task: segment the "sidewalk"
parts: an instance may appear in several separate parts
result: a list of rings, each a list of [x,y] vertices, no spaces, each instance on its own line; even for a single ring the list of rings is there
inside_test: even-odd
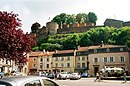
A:
[[[113,83],[124,84],[130,84],[130,81],[124,82],[124,80],[101,80],[101,82],[109,83]]]

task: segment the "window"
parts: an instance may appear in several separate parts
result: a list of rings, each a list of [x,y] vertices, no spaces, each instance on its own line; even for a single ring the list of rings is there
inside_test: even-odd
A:
[[[44,86],[59,86],[54,82],[50,80],[44,79],[43,79]]]
[[[49,64],[47,64],[47,68],[49,68]]]
[[[8,64],[8,60],[6,60],[6,64]]]
[[[104,61],[102,62],[107,62],[107,57],[104,57]]]
[[[70,57],[68,55],[67,60],[70,60]]]
[[[106,52],[110,52],[110,49],[108,48],[107,47]]]
[[[64,61],[64,57],[61,57],[61,61]]]
[[[77,63],[77,68],[80,68],[80,63]]]
[[[43,65],[40,65],[41,70],[43,67]]]
[[[64,67],[64,63],[61,63],[61,66]]]
[[[49,58],[47,58],[47,62],[49,62]]]
[[[98,58],[94,58],[94,61],[95,63],[98,62]]]
[[[114,58],[112,57],[110,57],[110,62],[114,62]]]
[[[120,48],[120,51],[123,51],[123,48]]]
[[[67,67],[70,67],[70,63],[67,63]]]
[[[41,57],[40,62],[43,62],[43,58],[42,59]]]
[[[39,80],[33,80],[35,81],[31,81],[25,84],[24,86],[42,86]]]
[[[120,59],[121,62],[125,62],[125,57],[123,56],[121,56]]]
[[[94,53],[97,53],[97,51],[98,50],[94,49]]]
[[[36,64],[33,64],[33,67],[36,67]]]
[[[35,56],[33,59],[34,63],[36,60]]]
[[[55,66],[58,67],[58,63],[55,63]]]
[[[85,68],[85,63],[82,63],[82,68]]]
[[[58,57],[55,57],[55,61],[58,61]]]
[[[80,57],[78,57],[79,62],[80,61]]]
[[[85,57],[82,57],[83,62],[85,59]]]

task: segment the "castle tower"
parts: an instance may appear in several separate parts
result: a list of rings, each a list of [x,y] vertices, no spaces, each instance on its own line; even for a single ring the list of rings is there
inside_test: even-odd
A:
[[[51,34],[57,34],[57,30],[59,26],[56,22],[47,22],[46,25],[46,33],[53,35]]]

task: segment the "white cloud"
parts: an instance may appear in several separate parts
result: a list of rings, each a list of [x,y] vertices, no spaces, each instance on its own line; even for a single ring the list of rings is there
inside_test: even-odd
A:
[[[1,10],[4,11],[8,11],[10,9],[10,5],[7,3],[3,5]]]

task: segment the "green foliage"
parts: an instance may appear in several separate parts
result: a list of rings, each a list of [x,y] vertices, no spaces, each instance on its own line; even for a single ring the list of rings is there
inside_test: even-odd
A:
[[[94,23],[96,26],[96,22],[98,18],[97,17],[95,13],[91,12],[89,12],[88,16],[89,22]]]
[[[55,43],[57,44],[46,43],[42,43],[40,46],[40,49],[41,51],[45,49],[46,50],[50,50],[48,51],[55,50],[62,50],[63,46],[59,44]]]
[[[130,39],[127,43],[127,45],[130,49]]]
[[[52,20],[53,22],[57,22],[60,26],[62,22],[63,25],[64,23],[67,24],[72,24],[77,22],[80,23],[88,22],[86,23],[91,22],[95,24],[96,24],[97,18],[96,14],[92,12],[89,12],[88,16],[86,13],[80,13],[76,15],[74,14],[70,15],[65,13],[61,13],[60,15],[56,15]]]
[[[32,52],[33,51],[39,50],[39,46],[36,46],[32,48]]]
[[[93,28],[86,32],[82,33],[66,34],[60,34],[52,35],[42,39],[40,44],[39,47],[40,45],[40,50],[46,49],[47,50],[53,50],[58,49],[56,50],[69,49],[73,49],[80,45],[81,46],[85,46],[98,45],[102,44],[101,43],[102,40],[104,44],[108,44],[121,45],[127,44],[130,48],[130,27],[116,28],[110,27],[112,28],[108,27],[96,27],[98,28]],[[35,50],[39,48],[34,48],[34,50]]]

